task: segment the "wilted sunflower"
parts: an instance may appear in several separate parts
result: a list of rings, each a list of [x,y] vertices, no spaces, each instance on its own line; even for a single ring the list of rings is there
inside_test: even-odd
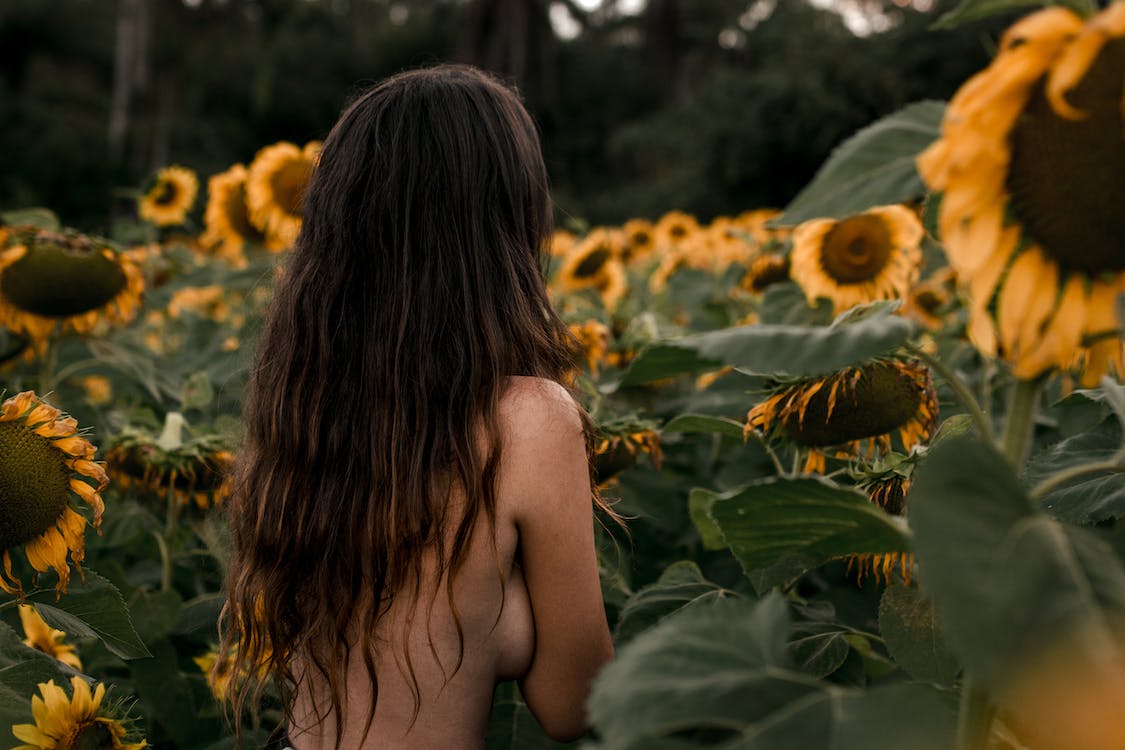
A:
[[[810,304],[820,297],[831,299],[837,314],[857,305],[879,300],[900,298],[906,295],[919,276],[922,258],[919,245],[924,234],[923,226],[914,212],[902,206],[893,205],[877,207],[842,220],[818,219],[803,223],[794,230],[789,274],[803,289]]]
[[[138,203],[138,213],[141,218],[157,226],[174,226],[183,224],[189,211],[193,207],[198,190],[198,178],[192,170],[179,166],[170,166],[157,171]]]
[[[147,742],[135,735],[131,720],[121,715],[115,707],[103,706],[106,690],[105,684],[99,683],[92,693],[86,681],[79,675],[71,678],[72,696],[68,698],[63,688],[54,684],[53,680],[38,685],[40,694],[32,697],[31,704],[34,724],[12,725],[12,734],[24,744],[12,750],[84,750],[88,748],[99,750],[139,750],[147,746]]]
[[[26,334],[35,341],[42,341],[58,329],[82,334],[90,332],[102,321],[115,325],[127,324],[136,316],[144,288],[143,276],[134,262],[95,239],[73,232],[60,233],[24,227],[9,233],[9,246],[0,253],[0,325]]]
[[[599,365],[603,363],[606,354],[608,350],[611,335],[609,327],[597,320],[592,319],[582,323],[569,324],[568,328],[579,344],[588,369],[592,376],[597,377],[599,370]]]
[[[202,511],[219,504],[229,495],[227,475],[234,459],[223,437],[213,434],[202,434],[185,440],[183,435],[186,423],[178,412],[169,412],[160,436],[139,427],[127,426],[115,439],[106,454],[108,474],[115,484],[125,490],[134,490],[141,494],[160,501],[170,498],[182,506],[191,502]]]
[[[909,456],[893,453],[885,459],[879,459],[870,464],[857,467],[850,472],[856,480],[856,487],[865,493],[870,501],[891,515],[904,516],[907,510],[907,500],[918,455],[913,453]],[[864,577],[870,575],[876,582],[891,583],[891,572],[897,572],[907,586],[912,580],[916,560],[912,553],[893,552],[882,554],[867,554],[848,557],[848,569],[858,571],[858,582],[862,583]]]
[[[12,569],[11,551],[22,545],[32,567],[40,573],[52,568],[58,575],[57,591],[65,593],[70,575],[68,552],[77,570],[84,556],[84,531],[87,519],[72,507],[72,495],[76,495],[93,509],[93,526],[99,529],[104,506],[100,493],[108,481],[105,471],[93,459],[96,448],[77,433],[77,422],[53,407],[40,401],[33,392],[27,391],[6,400],[0,407],[0,548],[3,552],[0,588],[10,594],[21,595],[23,585]]]
[[[697,219],[692,215],[679,211],[670,211],[661,217],[654,226],[655,243],[658,248],[666,249],[675,246],[701,230]]]
[[[24,644],[44,653],[77,670],[82,670],[82,665],[73,645],[64,642],[66,635],[64,631],[55,629],[46,623],[33,605],[25,604],[19,604],[19,616],[25,636]]]
[[[924,365],[911,361],[877,360],[861,366],[846,368],[822,377],[809,378],[778,386],[773,394],[748,412],[745,431],[759,430],[768,438],[783,437],[808,451],[804,472],[824,472],[827,454],[842,458],[858,457],[866,444],[868,456],[884,455],[892,449],[892,434],[897,431],[906,451],[929,439],[935,428],[939,408],[930,372]]]
[[[604,487],[623,471],[636,464],[640,455],[648,455],[654,466],[659,469],[663,458],[659,434],[654,423],[648,420],[641,420],[634,417],[625,417],[598,425],[594,446],[592,462],[596,479],[599,486]]]
[[[758,294],[774,284],[786,281],[790,279],[790,256],[770,253],[754,258],[741,281],[741,287],[747,291]]]
[[[204,214],[205,230],[200,239],[200,244],[211,253],[226,260],[238,269],[246,266],[244,251],[247,244],[264,246],[267,238],[251,223],[247,204],[246,185],[248,173],[243,164],[235,164],[226,171],[208,179],[208,202]]]
[[[267,248],[276,251],[291,247],[299,234],[303,199],[321,147],[320,142],[312,141],[301,148],[290,142],[280,142],[260,150],[249,167],[245,189],[250,222],[265,235]]]
[[[1054,368],[1083,367],[1083,384],[1093,384],[1111,367],[1125,373],[1125,354],[1114,309],[1117,293],[1125,291],[1124,212],[1120,204],[1125,185],[1125,118],[1122,111],[1125,86],[1125,4],[1114,3],[1088,21],[1059,6],[1028,15],[1006,31],[993,64],[963,85],[947,107],[941,138],[918,158],[918,170],[931,189],[943,192],[939,220],[940,233],[951,264],[969,291],[969,338],[987,355],[999,353],[1012,363],[1017,378],[1033,378]]]

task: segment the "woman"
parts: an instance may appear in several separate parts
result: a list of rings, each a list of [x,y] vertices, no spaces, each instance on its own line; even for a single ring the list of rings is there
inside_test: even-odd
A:
[[[320,748],[480,748],[483,744],[494,685],[517,678],[529,708],[550,737],[572,740],[585,730],[584,705],[593,677],[613,655],[597,573],[584,415],[560,383],[572,365],[571,338],[547,300],[539,263],[552,226],[547,178],[534,125],[514,93],[482,72],[464,66],[442,66],[395,75],[366,93],[347,109],[326,139],[305,200],[302,230],[268,316],[248,394],[247,435],[234,480],[231,513],[235,544],[225,615],[224,651],[234,657],[233,674],[251,675],[232,696],[237,711],[271,678],[284,690],[289,744],[297,750]]]

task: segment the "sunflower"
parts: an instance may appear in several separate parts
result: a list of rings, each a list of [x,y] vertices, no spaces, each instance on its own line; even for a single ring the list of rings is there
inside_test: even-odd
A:
[[[562,257],[568,254],[575,244],[577,240],[576,235],[572,232],[562,229],[557,229],[552,234],[550,238],[548,248],[549,254],[553,257]]]
[[[779,217],[782,212],[776,209],[763,208],[746,211],[733,218],[733,222],[751,237],[758,249],[766,249],[769,245],[782,242],[789,238],[792,232],[790,228],[775,228],[768,225],[769,222]]]
[[[912,319],[930,331],[938,331],[943,328],[956,299],[956,274],[948,267],[943,269],[929,279],[916,285],[908,294],[898,312],[902,316]]]
[[[563,291],[574,291],[587,288],[596,290],[601,298],[603,306],[608,310],[614,310],[628,290],[628,282],[624,266],[620,259],[625,240],[624,234],[620,229],[596,228],[575,245],[565,257],[562,265],[553,280]]]
[[[179,166],[169,166],[158,171],[151,180],[150,184],[138,202],[138,215],[144,220],[161,227],[183,224],[195,201],[199,185],[197,176],[192,170]]]
[[[702,232],[708,238],[707,248],[712,267],[720,271],[735,263],[748,266],[757,254],[757,247],[743,227],[730,217],[717,217]]]
[[[231,308],[229,301],[240,302],[238,295],[230,293],[222,286],[217,284],[199,287],[184,287],[174,292],[168,304],[167,311],[168,316],[173,319],[179,319],[186,310],[195,314],[217,322],[222,322],[231,318]]]
[[[243,164],[235,164],[226,171],[208,179],[208,202],[204,213],[205,231],[200,237],[200,243],[204,248],[218,257],[226,260],[237,269],[247,266],[244,251],[247,244],[264,246],[267,238],[251,223],[247,206],[246,194],[247,170]]]
[[[276,251],[291,247],[297,238],[300,229],[303,198],[319,153],[321,144],[313,140],[301,148],[289,142],[280,142],[260,150],[250,165],[245,185],[246,201],[251,224],[265,235],[267,248]]]
[[[115,485],[126,491],[132,490],[146,497],[161,500],[171,497],[180,505],[192,503],[202,511],[219,504],[229,495],[228,472],[235,458],[227,447],[227,439],[215,434],[203,434],[184,440],[183,431],[186,424],[179,413],[172,412],[167,415],[163,431],[158,435],[140,427],[128,426],[116,438],[106,454],[108,473]]]
[[[922,224],[911,210],[902,206],[881,206],[841,220],[818,219],[803,223],[794,230],[790,275],[802,288],[811,305],[819,296],[830,299],[838,313],[857,305],[877,300],[902,298],[918,279],[922,260],[919,244],[924,234]]]
[[[665,249],[676,246],[701,230],[697,219],[692,215],[679,211],[670,211],[661,217],[653,228],[656,247]]]
[[[26,645],[44,653],[77,670],[82,670],[82,665],[73,645],[63,642],[66,635],[64,631],[55,629],[48,625],[42,618],[34,606],[27,604],[19,604],[19,615],[26,639],[22,642]]]
[[[113,397],[113,389],[112,382],[107,376],[98,374],[76,377],[75,382],[83,391],[87,402],[94,406],[103,406],[111,402]]]
[[[622,227],[626,240],[621,258],[630,264],[647,259],[652,253],[656,246],[656,239],[653,224],[645,219],[633,219],[626,222]]]
[[[578,342],[590,373],[593,377],[597,377],[599,370],[599,365],[603,362],[608,349],[611,335],[610,330],[606,325],[597,320],[592,319],[582,323],[569,325],[570,332]]]
[[[600,487],[606,486],[620,473],[636,464],[641,455],[647,455],[655,467],[659,470],[663,457],[659,435],[654,422],[627,417],[598,425],[593,451],[592,464],[597,482]]]
[[[756,294],[760,293],[773,284],[788,281],[790,277],[790,256],[770,253],[755,258],[751,263],[741,281],[741,287],[747,291]]]
[[[38,685],[41,696],[32,696],[31,703],[34,724],[12,725],[12,734],[26,744],[19,746],[13,750],[83,750],[90,747],[99,750],[139,750],[147,746],[147,742],[135,736],[129,719],[115,715],[115,711],[102,705],[106,692],[105,684],[99,683],[92,694],[88,683],[80,676],[71,677],[72,695],[69,699],[63,688],[54,684],[53,680]]]
[[[9,246],[0,251],[0,325],[26,334],[34,341],[43,341],[58,329],[83,334],[91,332],[101,322],[119,326],[129,322],[136,316],[144,288],[143,276],[135,263],[98,240],[73,232],[57,233],[23,226],[8,235]]]
[[[38,399],[33,392],[27,391],[6,400],[0,407],[0,501],[3,511],[0,521],[0,548],[3,552],[0,588],[10,594],[21,595],[22,583],[12,570],[11,551],[22,544],[31,566],[40,573],[53,569],[58,575],[57,592],[65,592],[70,576],[68,552],[77,570],[84,556],[84,530],[88,520],[72,507],[72,495],[76,495],[93,509],[93,526],[99,529],[104,506],[100,493],[109,481],[103,468],[92,460],[97,449],[77,433],[77,421]]]
[[[914,361],[876,360],[863,366],[846,368],[821,377],[810,378],[778,386],[770,396],[748,412],[745,433],[758,430],[770,439],[782,436],[808,452],[804,471],[824,473],[827,455],[849,459],[859,456],[866,443],[868,456],[885,455],[892,449],[892,433],[897,432],[906,451],[928,440],[935,429],[938,412],[938,403],[929,369]]]
[[[1016,377],[1030,379],[1049,371],[1080,365],[1083,383],[1090,386],[1111,368],[1125,374],[1125,354],[1114,310],[1116,295],[1125,289],[1125,256],[1120,245],[1125,223],[1119,200],[1125,187],[1125,117],[1122,104],[1125,79],[1125,4],[1113,3],[1088,21],[1059,6],[1031,14],[1008,29],[992,64],[963,85],[948,105],[940,138],[918,158],[918,169],[930,189],[943,192],[938,225],[950,262],[967,288],[969,303],[969,337],[982,352],[1011,361]]]

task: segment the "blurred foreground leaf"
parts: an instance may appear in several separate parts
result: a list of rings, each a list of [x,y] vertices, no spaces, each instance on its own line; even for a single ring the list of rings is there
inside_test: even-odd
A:
[[[910,547],[902,522],[881,510],[860,493],[818,478],[803,477],[795,479],[774,478],[758,482],[716,497],[709,511],[725,541],[759,590],[775,585],[834,558],[862,554],[880,554],[909,551]]]
[[[842,218],[862,212],[875,206],[900,203],[922,197],[927,192],[915,168],[915,158],[938,137],[945,104],[938,101],[920,101],[912,104],[862,129],[834,150],[813,179],[786,208],[784,214],[772,222],[781,225],[795,225],[815,218]]]
[[[879,608],[879,630],[894,661],[915,679],[946,685],[952,684],[961,667],[946,644],[937,621],[934,602],[917,587],[897,584],[886,587]]]
[[[1041,506],[1053,516],[1066,522],[1089,525],[1112,519],[1125,519],[1125,472],[1086,475],[1047,493],[1041,500]],[[1062,441],[1032,458],[1027,471],[1028,482],[1033,486],[1058,472],[1084,463],[1111,460],[1120,453],[1122,441],[1122,428],[1113,420],[1106,420],[1093,429]]]
[[[1119,634],[1112,625],[1125,615],[1125,571],[1109,546],[1091,531],[1064,525],[1035,508],[1003,456],[991,446],[967,437],[949,439],[933,449],[927,461],[916,472],[909,512],[924,588],[932,593],[948,640],[968,671],[1001,692],[1007,680],[1053,644],[1074,636],[1105,660],[1121,659]]]

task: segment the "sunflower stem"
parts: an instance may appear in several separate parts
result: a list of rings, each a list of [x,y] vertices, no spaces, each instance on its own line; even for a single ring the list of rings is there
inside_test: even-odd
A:
[[[991,727],[994,711],[989,703],[986,691],[970,676],[966,676],[963,681],[958,720],[956,750],[988,750]]]
[[[55,370],[57,366],[59,342],[59,331],[57,323],[55,328],[47,338],[45,351],[41,367],[39,379],[39,392],[43,397],[52,392],[54,388],[55,376]]]
[[[151,536],[156,540],[161,556],[161,591],[171,591],[171,586],[173,569],[171,552],[168,544],[163,535],[155,531],[151,531]]]
[[[1044,377],[1031,380],[1017,380],[1012,389],[1006,421],[1006,427],[1003,439],[1003,452],[1016,472],[1021,473],[1026,460],[1034,428],[1040,394],[1045,382]]]
[[[955,371],[940,360],[914,345],[909,345],[909,349],[913,355],[922,361],[945,380],[952,389],[957,399],[969,414],[982,437],[990,443],[994,443],[995,439],[991,420],[964,381],[957,375]]]
[[[160,545],[162,560],[162,591],[172,591],[174,551],[174,540],[179,527],[180,513],[180,506],[175,495],[175,474],[173,474],[169,484],[166,512],[164,535],[154,534],[158,539]]]

